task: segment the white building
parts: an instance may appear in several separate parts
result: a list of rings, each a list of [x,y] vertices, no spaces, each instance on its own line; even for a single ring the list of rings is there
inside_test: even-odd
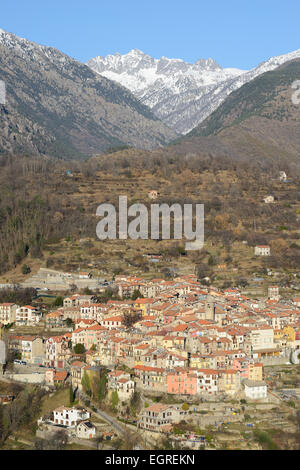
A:
[[[103,326],[109,330],[122,327],[123,319],[123,315],[115,315],[117,316],[109,317],[104,317],[100,322],[101,326]]]
[[[149,192],[148,190],[148,195],[149,199],[150,199],[154,200],[158,198],[159,192],[156,190],[150,190]]]
[[[103,305],[99,304],[93,304],[87,303],[89,304],[84,304],[80,306],[80,318],[82,319],[95,320],[99,322],[103,317]]]
[[[16,323],[20,325],[33,325],[39,322],[41,317],[40,316],[36,308],[31,306],[24,306],[16,309]]]
[[[79,279],[90,279],[92,276],[93,275],[89,272],[79,272]]]
[[[284,171],[280,171],[279,174],[279,180],[281,181],[285,181],[287,180],[287,176],[285,172]]]
[[[261,327],[253,328],[249,334],[249,337],[253,351],[253,353],[258,352],[260,352],[266,350],[274,349],[275,345],[274,344],[274,332],[273,327],[265,326],[259,326]]]
[[[261,381],[252,381],[248,379],[244,381],[245,391],[246,398],[254,400],[267,398],[267,386],[265,382]]]
[[[21,354],[22,360],[28,363],[33,363],[37,360],[43,362],[45,354],[45,349],[44,344],[42,338],[34,336],[22,336],[21,339]]]
[[[293,304],[298,307],[300,307],[300,297],[295,298],[293,300]]]
[[[270,246],[266,245],[259,245],[255,247],[255,255],[262,256],[270,256],[271,252]]]
[[[278,301],[280,299],[279,288],[278,286],[269,286],[268,289],[268,298],[271,300],[276,300]]]
[[[218,378],[217,371],[212,369],[213,370],[205,369],[199,369],[196,371],[197,379],[197,393],[201,395],[202,394],[216,395],[218,392]]]
[[[70,297],[66,297],[63,302],[63,304],[64,308],[75,307],[79,307],[84,304],[91,303],[92,295],[86,295],[74,294],[74,295]]]
[[[263,198],[265,199],[263,199],[265,203],[269,204],[270,203],[274,203],[275,199],[274,196],[270,195],[267,196]]]
[[[75,427],[79,422],[90,419],[90,413],[82,408],[78,408],[74,407],[70,408],[65,407],[61,407],[53,411],[53,423],[56,424],[68,427]]]
[[[112,390],[116,390],[120,399],[126,401],[124,400],[129,400],[132,396],[134,392],[135,388],[135,382],[131,379],[130,374],[120,370],[116,370],[108,373],[108,388]]]
[[[80,344],[85,344],[86,332],[86,328],[78,328],[72,332],[72,343],[73,345]]]

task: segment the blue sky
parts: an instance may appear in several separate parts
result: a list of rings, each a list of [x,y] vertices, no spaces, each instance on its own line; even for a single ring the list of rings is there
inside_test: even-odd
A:
[[[42,44],[53,46],[81,61],[85,61],[94,56],[112,54],[116,52],[125,53],[132,49],[137,48],[157,58],[162,56],[180,58],[192,63],[199,58],[212,57],[224,67],[234,67],[249,69],[272,56],[290,52],[300,48],[300,0],[210,0],[86,0],[13,0],[0,3],[0,27],[8,31]]]

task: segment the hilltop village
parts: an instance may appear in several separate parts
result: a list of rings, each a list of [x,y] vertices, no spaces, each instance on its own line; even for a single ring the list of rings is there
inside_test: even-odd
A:
[[[297,374],[292,383],[285,384],[279,369],[290,368],[290,374],[299,373],[300,333],[300,298],[282,300],[277,286],[269,286],[267,296],[259,300],[249,298],[236,288],[221,290],[201,285],[194,274],[178,277],[172,280],[154,279],[147,281],[141,278],[116,275],[112,285],[117,297],[100,303],[96,294],[74,294],[60,298],[62,305],[44,312],[36,306],[7,303],[0,304],[0,319],[2,335],[7,348],[2,380],[30,384],[53,392],[69,388],[68,406],[60,402],[50,415],[39,417],[37,435],[44,439],[61,428],[72,438],[94,441],[99,435],[99,427],[91,420],[91,414],[97,412],[106,423],[102,436],[109,436],[107,440],[122,438],[123,429],[120,420],[134,430],[144,431],[144,447],[162,438],[189,447],[203,448],[208,445],[204,429],[211,426],[218,431],[223,426],[241,422],[251,430],[255,416],[245,409],[248,403],[257,404],[256,413],[283,412],[296,417],[299,397],[299,378]]]

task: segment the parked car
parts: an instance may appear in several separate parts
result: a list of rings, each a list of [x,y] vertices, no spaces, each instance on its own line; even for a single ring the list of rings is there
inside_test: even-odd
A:
[[[27,365],[27,362],[25,361],[16,359],[15,361],[14,359],[14,364],[25,365]]]

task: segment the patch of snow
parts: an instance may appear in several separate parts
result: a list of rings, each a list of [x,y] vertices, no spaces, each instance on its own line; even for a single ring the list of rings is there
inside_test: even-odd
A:
[[[185,62],[181,59],[172,59],[164,57],[156,59],[136,49],[124,55],[118,53],[104,57],[99,56],[87,62],[88,66],[96,72],[119,83],[130,90],[142,103],[148,105],[153,111],[155,115],[176,131],[183,134],[187,133],[199,124],[221,105],[230,93],[261,74],[275,69],[286,62],[300,57],[300,50],[272,58],[260,64],[252,70],[248,71],[235,68],[223,68],[212,59],[199,59],[193,64]]]

